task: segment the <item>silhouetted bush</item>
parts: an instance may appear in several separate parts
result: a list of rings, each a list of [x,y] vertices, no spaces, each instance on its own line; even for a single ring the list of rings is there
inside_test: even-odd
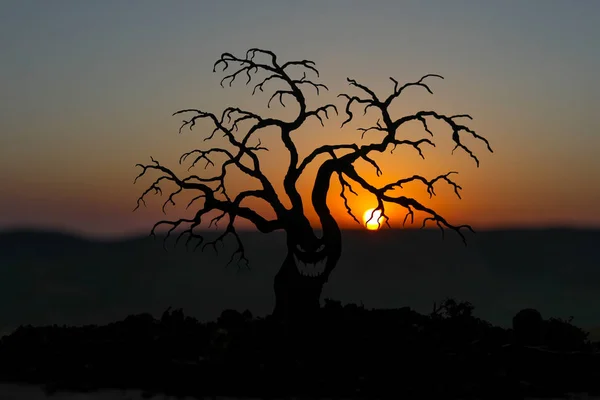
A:
[[[580,328],[575,326],[571,323],[573,319],[571,316],[567,321],[559,318],[551,318],[545,322],[545,330],[544,343],[549,349],[560,351],[590,351],[592,346],[588,339],[589,333],[584,331]]]
[[[512,322],[515,340],[516,343],[525,345],[538,346],[542,344],[544,339],[544,321],[540,312],[534,309],[523,309],[514,316]]]
[[[277,396],[301,395],[365,397],[442,395],[446,398],[496,394],[500,398],[508,398],[516,394],[562,393],[566,390],[592,389],[600,383],[598,360],[585,332],[568,321],[552,318],[544,322],[539,312],[529,309],[520,311],[513,320],[514,337],[510,330],[494,326],[474,316],[473,304],[449,299],[435,305],[430,315],[422,315],[409,308],[368,310],[363,306],[326,299],[317,319],[302,326],[286,326],[271,318],[254,318],[249,311],[224,310],[216,322],[202,323],[185,315],[181,309],[167,309],[158,321],[148,314],[128,316],[125,320],[102,326],[62,327],[54,326],[40,327],[22,326],[0,341],[0,377],[3,381],[42,383],[53,391],[62,389],[83,390],[102,388],[140,388],[149,392],[186,395]],[[527,347],[536,342],[540,347]]]

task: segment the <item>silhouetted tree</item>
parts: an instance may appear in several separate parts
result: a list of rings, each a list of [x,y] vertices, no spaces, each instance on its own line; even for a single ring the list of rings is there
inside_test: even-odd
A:
[[[158,172],[159,176],[138,200],[136,210],[149,192],[162,193],[161,184],[171,181],[176,187],[162,207],[174,203],[174,196],[183,192],[196,194],[188,207],[203,198],[203,203],[192,218],[158,221],[151,230],[152,236],[160,225],[169,227],[167,238],[176,229],[185,226],[176,241],[187,235],[186,245],[197,239],[199,245],[216,247],[217,243],[230,234],[236,241],[237,248],[232,255],[230,262],[238,255],[238,262],[248,262],[234,223],[239,218],[249,220],[260,232],[267,233],[282,230],[287,234],[287,254],[274,280],[276,299],[274,315],[278,317],[291,317],[305,315],[318,308],[322,289],[339,261],[342,247],[341,231],[327,203],[331,179],[337,177],[342,189],[340,195],[350,216],[360,224],[348,204],[347,192],[355,193],[350,183],[361,187],[375,197],[382,220],[389,226],[385,205],[391,202],[407,209],[404,224],[409,219],[414,222],[414,211],[426,213],[422,226],[431,221],[443,230],[448,228],[457,232],[464,239],[462,229],[473,230],[467,225],[453,225],[435,211],[412,198],[391,194],[408,182],[422,182],[430,196],[435,195],[434,184],[443,181],[452,186],[458,198],[461,187],[452,180],[453,171],[430,179],[417,175],[395,181],[383,186],[376,186],[361,176],[354,167],[355,162],[361,160],[368,162],[380,176],[383,172],[371,155],[393,150],[398,146],[412,146],[423,159],[422,146],[435,144],[428,138],[413,141],[399,138],[399,130],[411,121],[421,123],[425,131],[432,136],[427,120],[439,120],[451,128],[455,149],[462,149],[479,165],[478,157],[462,142],[464,133],[484,143],[492,151],[486,139],[458,120],[472,118],[466,114],[449,116],[432,111],[422,111],[395,119],[390,113],[390,105],[410,87],[420,87],[432,93],[426,79],[443,77],[430,73],[417,81],[401,85],[392,77],[393,92],[382,99],[366,86],[353,79],[347,79],[349,85],[359,91],[360,95],[339,94],[346,100],[345,109],[347,116],[342,127],[353,119],[352,107],[356,105],[375,110],[381,117],[373,127],[359,129],[364,134],[371,131],[383,133],[381,139],[367,145],[352,143],[319,146],[303,158],[299,155],[292,135],[310,119],[329,119],[329,112],[339,113],[335,104],[328,104],[309,109],[304,89],[329,90],[325,85],[307,78],[306,71],[320,76],[313,61],[306,60],[281,62],[272,51],[252,48],[242,57],[224,52],[214,66],[213,73],[219,65],[224,71],[233,66],[233,72],[222,79],[221,87],[225,81],[230,85],[241,75],[245,75],[247,85],[254,79],[258,81],[251,94],[266,90],[267,84],[281,84],[273,90],[267,108],[275,98],[285,107],[284,99],[291,99],[296,105],[295,117],[289,121],[267,117],[235,107],[227,107],[220,116],[201,109],[186,109],[178,111],[173,115],[189,114],[180,129],[194,127],[202,120],[208,120],[215,128],[204,140],[211,140],[217,133],[227,139],[231,149],[218,147],[191,150],[181,156],[179,164],[192,157],[191,168],[201,161],[214,166],[213,157],[218,155],[225,158],[219,174],[212,176],[191,175],[182,177],[152,158],[151,164],[136,164],[143,169],[136,180],[149,171]],[[285,167],[283,188],[292,206],[285,207],[272,184],[263,172],[258,154],[267,149],[260,143],[252,145],[258,132],[267,129],[277,129],[289,156],[289,162]],[[296,184],[310,164],[318,163],[311,199],[321,226],[321,233],[314,232],[305,213],[305,207]],[[259,189],[242,191],[234,197],[229,196],[224,183],[228,168],[236,168],[258,183]],[[213,241],[205,242],[201,234],[195,231],[209,212],[219,212],[210,225],[227,216],[227,228]],[[269,220],[242,203],[250,199],[264,200],[271,206],[276,217]],[[307,266],[323,263],[325,269],[306,271]],[[303,72],[301,78],[292,73],[295,69]]]

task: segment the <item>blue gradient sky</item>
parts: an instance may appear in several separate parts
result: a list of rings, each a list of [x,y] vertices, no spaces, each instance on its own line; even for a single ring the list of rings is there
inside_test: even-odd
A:
[[[600,2],[594,0],[564,1],[258,1],[3,1],[0,16],[1,83],[0,110],[0,228],[32,226],[66,229],[93,234],[120,234],[146,230],[161,216],[159,199],[144,210],[130,212],[145,186],[132,184],[138,162],[146,162],[151,154],[165,165],[174,165],[182,152],[201,145],[203,129],[177,136],[180,119],[170,115],[180,108],[195,107],[218,113],[229,104],[261,111],[268,97],[252,97],[243,83],[222,90],[218,84],[223,74],[212,74],[212,65],[224,51],[243,54],[250,46],[272,49],[283,59],[313,59],[331,90],[321,101],[332,101],[338,92],[349,92],[345,79],[352,76],[383,94],[392,89],[388,77],[410,82],[427,73],[439,73],[447,79],[431,82],[435,96],[412,91],[401,101],[397,115],[426,108],[449,114],[468,112],[475,118],[471,126],[491,141],[495,154],[485,154],[483,145],[472,144],[482,161],[479,169],[462,152],[452,156],[448,132],[441,128],[437,149],[427,149],[425,162],[409,151],[382,158],[385,182],[418,172],[429,176],[451,170],[461,171],[457,179],[464,188],[462,201],[452,197],[451,190],[439,189],[438,197],[429,201],[423,188],[408,189],[409,194],[437,208],[452,221],[470,223],[475,227],[572,225],[600,227],[600,123],[597,115],[600,103],[600,81],[594,73],[600,69]],[[360,135],[355,129],[377,120],[368,117],[340,130],[341,116],[322,127],[310,125],[298,139],[301,152],[317,144],[359,141]],[[277,182],[285,154],[274,151],[265,159],[268,174]],[[332,206],[343,224],[351,225],[341,202],[332,196]],[[353,202],[359,214],[374,203],[363,193]],[[242,186],[243,180],[233,177],[232,186]],[[278,146],[265,133],[263,142]]]

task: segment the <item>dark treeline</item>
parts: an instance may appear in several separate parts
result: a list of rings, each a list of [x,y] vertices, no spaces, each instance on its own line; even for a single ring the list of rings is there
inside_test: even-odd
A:
[[[148,314],[132,315],[121,321],[101,326],[23,326],[0,340],[0,376],[2,381],[42,384],[49,393],[66,390],[83,391],[114,388],[142,389],[149,395],[161,393],[198,396],[217,395],[267,397],[296,395],[364,398],[437,395],[459,398],[520,398],[526,395],[558,395],[573,391],[600,392],[600,357],[597,344],[588,341],[588,334],[568,320],[543,318],[536,310],[524,309],[514,317],[512,329],[497,327],[473,315],[473,306],[469,303],[447,299],[435,306],[430,314],[420,314],[407,307],[398,309],[370,309],[327,299],[314,322],[291,326],[275,322],[271,317],[256,318],[248,311],[225,310],[215,322],[201,323],[178,309],[165,311],[159,320]]]

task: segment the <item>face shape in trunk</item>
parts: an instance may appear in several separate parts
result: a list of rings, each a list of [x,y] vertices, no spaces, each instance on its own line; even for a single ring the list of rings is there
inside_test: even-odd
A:
[[[317,278],[325,273],[326,266],[328,255],[327,249],[323,243],[319,244],[318,247],[312,246],[306,246],[296,243],[290,250],[292,253],[296,267],[299,273],[304,276]]]
[[[335,241],[327,240],[326,235],[322,238],[317,238],[313,235],[309,235],[306,240],[293,240],[288,243],[288,251],[292,254],[295,266],[298,272],[304,277],[317,279],[327,281],[327,279],[339,259],[341,251],[341,240]]]
[[[292,216],[290,223],[286,229],[287,237],[288,259],[303,278],[319,280],[321,284],[328,281],[329,276],[336,266],[341,254],[341,247],[342,243],[341,232],[336,222],[330,214],[325,205],[318,206],[318,200],[315,209],[319,214],[321,222],[321,235],[317,234],[302,211],[293,210]],[[313,199],[313,204],[317,200]]]

